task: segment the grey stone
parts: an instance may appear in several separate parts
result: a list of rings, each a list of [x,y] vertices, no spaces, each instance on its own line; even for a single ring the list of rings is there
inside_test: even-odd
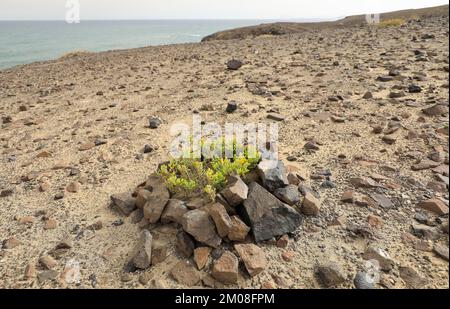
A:
[[[135,254],[132,261],[135,267],[139,269],[147,269],[151,264],[152,248],[152,244],[153,238],[151,234],[148,230],[144,230],[141,234],[140,238],[135,248]]]
[[[244,219],[248,222],[252,229],[253,234],[257,242],[271,239],[277,236],[281,236],[285,234],[294,232],[298,228],[301,223],[301,216],[295,209],[283,203],[257,183],[254,182],[249,185],[249,194],[242,210]]]
[[[289,184],[286,173],[284,165],[282,161],[264,160],[258,164],[258,173],[263,182],[264,187],[268,189],[269,191],[274,192],[276,189],[284,187]]]

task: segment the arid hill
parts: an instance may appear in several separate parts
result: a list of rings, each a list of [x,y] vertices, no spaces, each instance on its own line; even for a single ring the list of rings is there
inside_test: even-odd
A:
[[[264,24],[258,25],[256,26],[244,27],[218,32],[208,36],[202,39],[203,42],[207,41],[216,40],[245,39],[243,38],[255,37],[263,35],[279,35],[297,33],[310,30],[329,28],[338,28],[360,26],[366,22],[365,15],[353,15],[336,21],[326,22],[305,23],[283,22]],[[448,16],[449,5],[444,5],[435,7],[419,9],[406,10],[384,13],[382,13],[380,17],[381,21],[393,19],[403,19],[407,21],[414,19],[420,19],[432,17]]]

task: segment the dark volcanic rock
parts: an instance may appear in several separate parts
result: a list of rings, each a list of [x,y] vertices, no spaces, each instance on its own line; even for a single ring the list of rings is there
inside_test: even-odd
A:
[[[238,70],[243,65],[241,60],[233,59],[227,62],[227,68],[230,70]]]
[[[276,236],[281,236],[285,234],[294,232],[301,223],[301,216],[295,209],[283,203],[258,184],[252,182],[249,186],[249,192],[247,200],[244,202],[243,215],[250,225],[254,236],[257,242],[268,240]]]

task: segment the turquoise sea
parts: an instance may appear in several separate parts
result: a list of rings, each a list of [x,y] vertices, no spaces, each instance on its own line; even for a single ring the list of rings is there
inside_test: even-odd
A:
[[[16,65],[57,58],[68,52],[80,50],[95,51],[103,51],[117,49],[124,49],[156,45],[161,45],[179,43],[200,42],[203,37],[218,31],[244,26],[255,25],[273,21],[263,20],[173,20],[137,21],[82,21],[78,24],[69,24],[63,21],[0,21],[0,69],[10,68]]]

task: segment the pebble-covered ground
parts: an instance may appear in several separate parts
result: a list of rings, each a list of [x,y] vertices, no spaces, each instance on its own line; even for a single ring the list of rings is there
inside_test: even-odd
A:
[[[187,287],[171,276],[172,268],[182,259],[175,245],[178,228],[175,224],[152,226],[153,240],[167,245],[168,255],[163,262],[144,271],[128,272],[126,267],[144,224],[134,215],[126,217],[110,207],[110,195],[132,190],[168,158],[171,124],[189,120],[197,112],[205,122],[274,122],[266,115],[278,113],[280,155],[284,160],[299,163],[306,176],[303,186],[311,187],[320,198],[320,210],[317,216],[304,216],[303,224],[283,249],[271,242],[259,244],[266,254],[268,265],[262,273],[251,278],[242,265],[237,286],[244,288],[324,288],[317,275],[318,266],[332,263],[344,277],[341,288],[353,288],[356,274],[367,271],[367,248],[383,249],[389,256],[384,259],[390,266],[381,271],[377,288],[449,288],[448,241],[448,119],[449,17],[424,19],[398,27],[359,27],[334,30],[326,29],[285,36],[154,47],[94,54],[72,54],[57,60],[22,66],[0,72],[0,287],[5,288],[172,288]],[[201,274],[204,278],[200,285],[222,287],[209,276],[213,255]],[[78,284],[67,283],[67,276],[78,263],[82,277]],[[242,59],[244,65],[239,70],[228,70],[225,63],[232,58]],[[151,117],[159,117],[163,122],[155,129],[148,128]],[[226,113],[227,104],[236,100],[237,111]]]

